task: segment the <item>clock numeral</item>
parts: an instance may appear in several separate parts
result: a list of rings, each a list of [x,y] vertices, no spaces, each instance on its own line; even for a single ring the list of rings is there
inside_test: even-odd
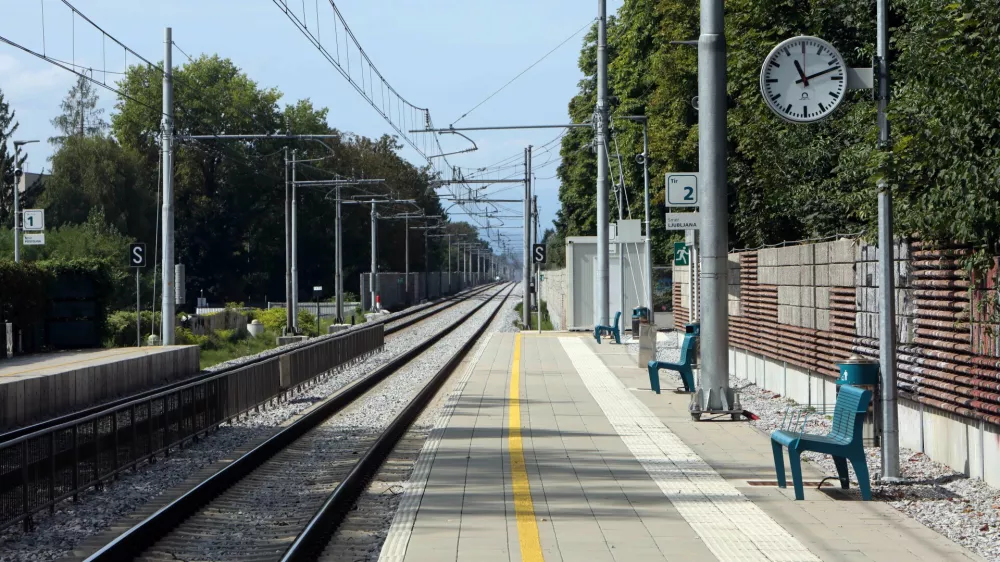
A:
[[[780,81],[777,79],[767,79],[766,82],[769,83],[776,83]]]
[[[821,103],[818,104],[821,111],[826,111],[826,107]]]
[[[803,117],[808,117],[808,106],[803,106]]]
[[[777,101],[781,96],[781,94],[780,93],[771,97],[772,101]]]
[[[817,55],[822,55],[823,51],[824,51],[824,47],[822,46],[820,46],[817,52]]]
[[[828,66],[832,66],[839,63],[838,62],[836,59],[835,59],[828,63]]]
[[[780,68],[781,65],[775,61],[773,60],[769,62],[771,65],[777,68]]]
[[[787,108],[785,109],[785,113],[790,113],[793,106],[792,104],[788,104]]]
[[[791,57],[790,49],[786,48],[785,49],[786,56]]]
[[[838,97],[838,94],[833,92],[829,92],[829,96],[830,95],[835,98]]]
[[[839,81],[843,80],[843,76],[835,76],[831,77],[831,80]]]

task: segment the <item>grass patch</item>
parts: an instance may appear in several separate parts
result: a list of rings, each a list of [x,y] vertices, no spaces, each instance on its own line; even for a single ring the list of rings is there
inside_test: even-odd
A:
[[[200,356],[200,368],[204,369],[227,361],[259,353],[276,347],[276,340],[277,334],[267,331],[259,337],[247,336],[239,339],[224,341],[201,347]]]
[[[541,300],[541,330],[548,331],[555,330],[549,315],[546,301]],[[515,306],[517,316],[513,325],[519,329],[523,329],[522,317],[523,303],[518,302]],[[528,330],[538,330],[538,316],[537,312],[532,312],[529,316],[529,321]]]

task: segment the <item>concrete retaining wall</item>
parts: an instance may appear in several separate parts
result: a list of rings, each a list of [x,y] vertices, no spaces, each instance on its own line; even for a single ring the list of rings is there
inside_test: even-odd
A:
[[[546,303],[549,315],[554,328],[558,330],[566,330],[567,284],[568,278],[565,268],[561,270],[554,270],[542,271],[541,294],[542,298]]]

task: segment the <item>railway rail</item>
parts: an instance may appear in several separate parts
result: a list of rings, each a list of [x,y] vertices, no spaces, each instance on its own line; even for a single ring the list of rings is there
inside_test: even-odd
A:
[[[501,287],[456,321],[314,407],[290,424],[112,540],[87,559],[93,561],[137,559],[146,560],[172,560],[189,558],[247,560],[302,560],[316,558],[363,488],[402,436],[499,313],[514,287]],[[449,334],[472,320],[491,303],[495,305],[486,318],[431,377],[379,435],[327,425],[327,422],[365,397],[376,396],[396,380],[391,377],[412,367],[414,360],[435,352]]]
[[[158,455],[169,456],[171,449],[203,436],[220,424],[272,403],[334,369],[345,368],[381,350],[387,333],[398,333],[488,290],[488,286],[391,316],[384,321],[370,322],[336,335],[325,337],[238,365],[197,376],[187,380],[5,434],[0,441],[0,529],[21,521],[26,531],[32,528],[32,516],[43,509],[54,510],[56,504],[93,487],[99,487],[122,471],[134,469],[143,462],[155,463]]]

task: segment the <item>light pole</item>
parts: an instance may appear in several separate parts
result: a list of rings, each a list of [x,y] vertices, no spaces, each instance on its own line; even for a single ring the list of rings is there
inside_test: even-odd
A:
[[[596,188],[597,204],[597,296],[595,324],[604,325],[609,324],[609,234],[608,173],[607,139],[608,123],[608,82],[607,75],[608,71],[606,17],[606,0],[599,0],[597,48],[597,98],[595,116],[597,167],[597,184]]]
[[[21,244],[21,224],[20,201],[20,196],[18,188],[18,184],[23,172],[20,167],[20,156],[19,158],[20,147],[24,145],[39,142],[38,140],[19,141],[15,140],[13,143],[15,148],[15,160],[14,158],[15,174],[13,192],[14,228],[14,262],[20,262]]]
[[[622,118],[641,123],[643,127],[643,153],[636,158],[643,165],[644,186],[644,202],[646,235],[645,260],[647,303],[650,324],[654,324],[653,290],[654,286],[652,271],[652,234],[650,218],[649,168],[648,121],[648,116],[626,116]]]

